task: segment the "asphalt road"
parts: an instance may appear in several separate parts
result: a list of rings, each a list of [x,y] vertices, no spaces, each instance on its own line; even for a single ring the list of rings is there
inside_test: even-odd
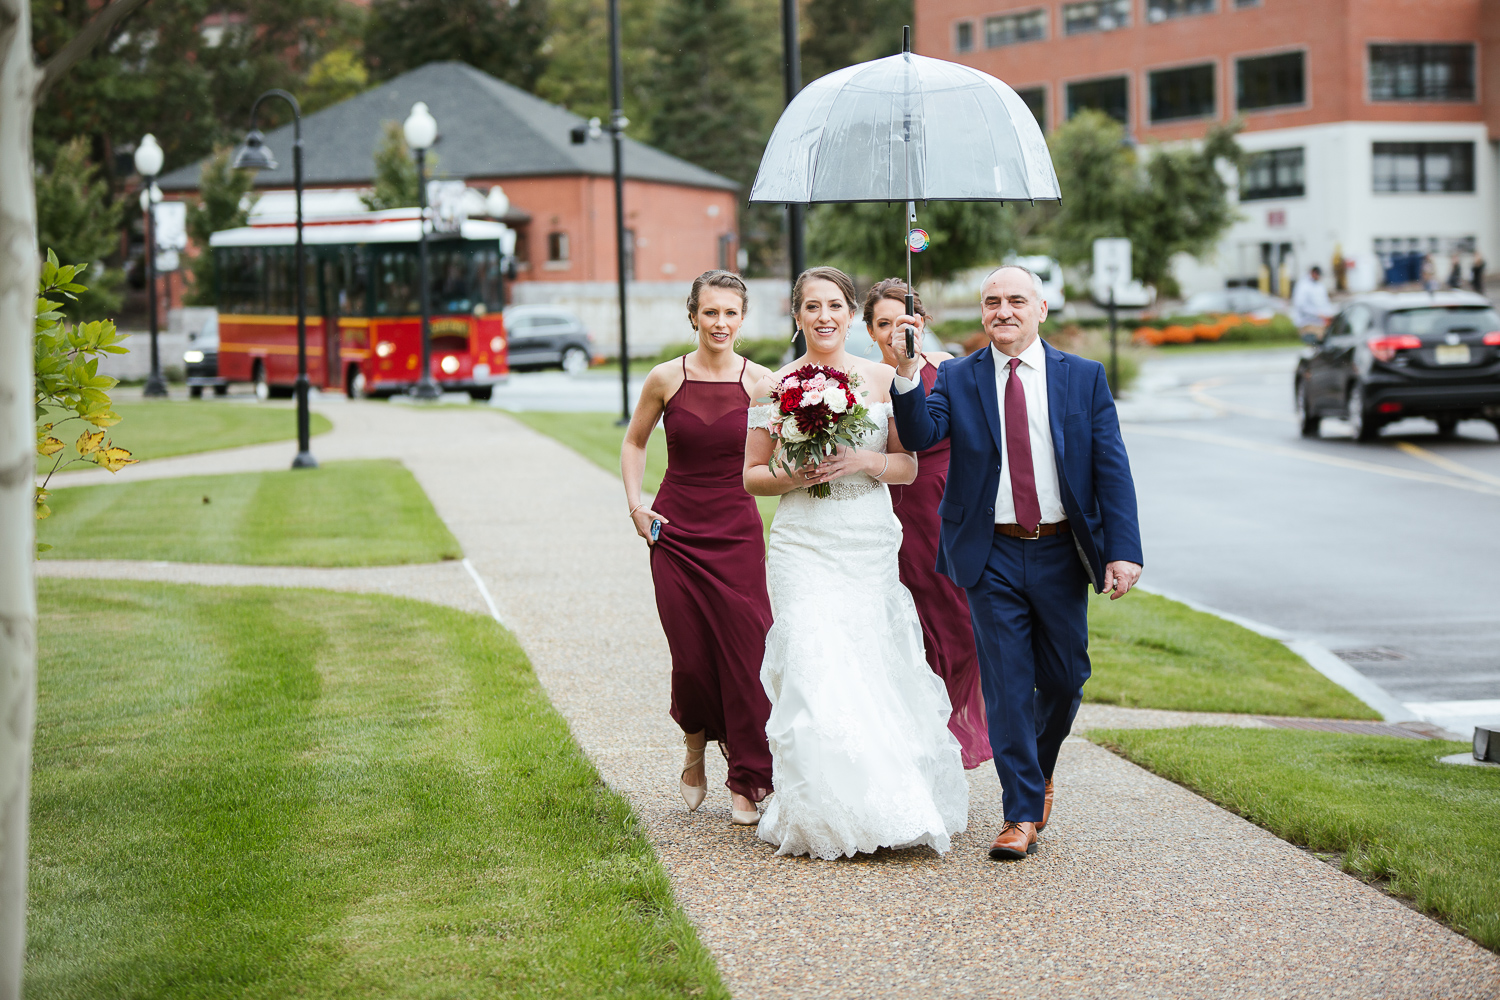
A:
[[[1463,734],[1478,723],[1500,722],[1500,446],[1494,426],[1482,421],[1461,423],[1456,440],[1442,441],[1429,421],[1412,419],[1388,426],[1379,442],[1359,445],[1341,420],[1325,419],[1321,440],[1301,439],[1292,412],[1291,378],[1297,350],[1179,353],[1147,362],[1136,390],[1120,407],[1140,499],[1147,566],[1144,584],[1320,642],[1419,716]]]

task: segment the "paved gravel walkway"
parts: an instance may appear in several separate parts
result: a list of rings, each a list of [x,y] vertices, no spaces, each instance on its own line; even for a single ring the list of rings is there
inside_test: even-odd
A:
[[[737,997],[1214,997],[1487,998],[1500,996],[1500,958],[1224,810],[1075,736],[1065,743],[1057,774],[1057,809],[1038,856],[1021,864],[992,864],[983,853],[1001,820],[998,782],[988,768],[972,772],[970,827],[945,858],[923,849],[829,863],[776,857],[751,831],[729,826],[723,763],[710,757],[711,796],[699,814],[686,814],[675,790],[682,738],[668,716],[668,652],[657,620],[645,548],[630,529],[617,481],[580,457],[496,412],[436,411],[329,402],[323,406],[337,428],[313,443],[319,458],[399,456],[422,483],[530,654],[541,681],[606,781],[631,800],[669,873],[680,899]],[[329,571],[149,565],[137,574],[215,582],[268,582],[404,593],[454,604],[443,588],[459,580],[451,566]],[[294,453],[290,445],[266,445],[227,454],[149,464],[129,470],[132,478],[229,470],[253,457],[257,468],[284,468]],[[1189,713],[1140,713],[1089,705],[1080,725],[1209,723],[1264,726],[1258,719]],[[42,564],[46,574],[69,572],[66,563]]]

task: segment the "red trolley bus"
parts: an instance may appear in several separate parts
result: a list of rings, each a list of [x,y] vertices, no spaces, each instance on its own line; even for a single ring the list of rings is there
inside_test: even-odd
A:
[[[329,219],[319,218],[305,224],[308,375],[313,387],[344,390],[350,397],[388,396],[409,389],[418,381],[421,352],[418,210],[397,209]],[[186,357],[188,383],[199,394],[203,386],[253,383],[260,398],[292,393],[297,371],[295,224],[283,217],[212,234],[218,316],[217,344],[205,343]],[[494,385],[508,372],[506,332],[503,325],[504,280],[513,275],[514,232],[499,222],[464,219],[453,233],[428,233],[431,375],[445,391],[466,391],[475,399],[490,399]]]

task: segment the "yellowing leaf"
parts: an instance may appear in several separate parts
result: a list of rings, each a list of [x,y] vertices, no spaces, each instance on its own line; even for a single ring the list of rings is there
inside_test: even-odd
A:
[[[97,427],[106,428],[114,425],[120,422],[121,418],[111,410],[105,409],[84,414],[83,419]]]
[[[62,450],[65,446],[63,442],[57,438],[49,435],[39,442],[37,448],[38,454],[44,457],[49,457]]]
[[[49,507],[45,504],[38,504],[36,510],[36,519],[39,520],[44,519],[49,516],[51,512]]]
[[[116,472],[127,465],[137,463],[128,450],[111,446],[100,450],[96,458],[97,463],[112,472]]]
[[[80,456],[87,456],[100,449],[104,438],[104,430],[93,432],[83,432],[78,439],[75,446]]]
[[[38,554],[51,550],[53,546],[49,544],[39,542],[35,544]]]

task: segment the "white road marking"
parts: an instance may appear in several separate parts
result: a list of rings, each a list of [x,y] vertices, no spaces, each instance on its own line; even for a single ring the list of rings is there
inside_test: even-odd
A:
[[[466,557],[462,560],[462,564],[476,584],[481,595],[493,619],[503,627],[506,627],[489,590],[469,559]]]

